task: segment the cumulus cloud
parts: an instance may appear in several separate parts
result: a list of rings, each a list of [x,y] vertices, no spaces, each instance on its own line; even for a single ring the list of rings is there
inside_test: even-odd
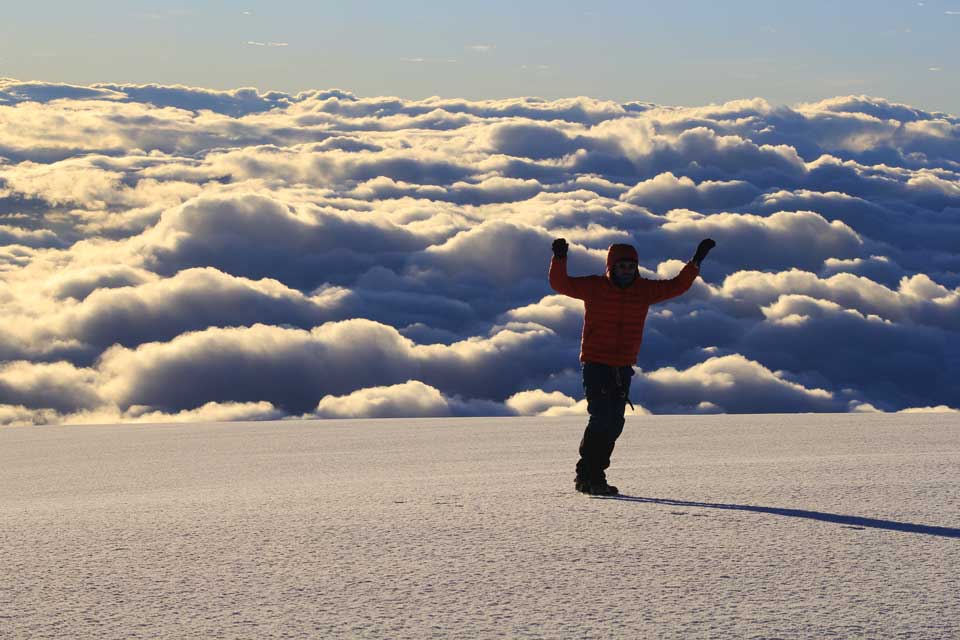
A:
[[[412,380],[405,383],[383,387],[374,387],[361,389],[344,396],[325,396],[318,404],[314,413],[318,417],[341,418],[383,418],[413,416],[423,417],[438,416],[449,416],[451,412],[448,402],[438,390],[419,381]]]
[[[742,302],[747,300],[762,307],[785,296],[800,295],[833,302],[866,315],[874,315],[886,320],[935,326],[957,331],[960,308],[960,288],[950,289],[934,281],[926,275],[903,276],[895,290],[877,283],[867,277],[848,273],[841,273],[825,278],[797,269],[774,274],[743,270],[726,278],[718,291],[720,296]]]
[[[266,402],[240,403],[223,403],[209,402],[198,408],[172,413],[150,410],[146,407],[134,406],[124,412],[114,406],[103,406],[90,410],[84,410],[68,413],[61,413],[51,409],[33,409],[18,405],[8,405],[0,404],[0,425],[19,426],[57,424],[84,425],[126,423],[155,424],[164,423],[223,422],[269,420],[283,419],[287,415]]]
[[[960,119],[869,96],[844,96],[786,108],[758,98],[697,107],[613,102],[588,98],[479,100],[363,97],[338,88],[289,93],[110,83],[81,86],[0,78],[0,424],[137,421],[479,415],[582,415],[586,410],[577,365],[584,303],[554,293],[545,282],[552,238],[569,239],[571,275],[600,274],[611,242],[636,245],[644,277],[672,278],[705,236],[718,241],[691,292],[650,309],[634,390],[638,412],[890,411],[950,408],[960,396],[960,255]]]
[[[564,415],[587,415],[585,401],[578,401],[566,395],[559,391],[545,392],[541,390],[521,391],[507,399],[505,404],[512,409],[519,415],[557,416]]]
[[[133,346],[147,342],[172,339],[180,334],[213,326],[244,326],[259,322],[306,327],[311,327],[332,318],[346,316],[351,296],[350,292],[337,288],[330,288],[310,297],[270,279],[255,281],[231,276],[208,267],[180,271],[173,277],[135,286],[98,289],[69,311],[58,317],[58,334],[71,336],[102,349],[114,344]]]
[[[46,102],[61,99],[81,100],[88,99],[121,99],[123,95],[106,88],[92,86],[88,87],[65,84],[41,82],[37,81],[20,81],[9,78],[0,78],[0,104],[12,104],[29,101]]]
[[[0,404],[14,405],[64,411],[98,407],[103,402],[97,390],[98,373],[90,369],[80,369],[67,362],[45,363],[36,363],[25,361],[14,361],[0,364]]]
[[[118,406],[145,405],[179,411],[197,406],[204,401],[233,402],[269,401],[289,412],[303,412],[313,408],[321,397],[348,394],[355,390],[401,384],[414,379],[445,390],[451,396],[500,402],[518,385],[549,374],[559,346],[551,344],[552,332],[541,327],[519,330],[501,330],[486,338],[474,337],[449,344],[416,344],[393,328],[369,320],[357,319],[326,323],[308,331],[262,324],[239,328],[213,328],[183,334],[168,342],[144,343],[133,349],[117,345],[107,349],[98,364],[103,394]],[[523,366],[511,368],[512,361],[524,357]]]
[[[39,230],[32,230],[6,225],[0,225],[0,243],[7,245],[20,245],[26,247],[41,248],[62,247],[65,243],[53,231],[45,229]]]
[[[505,323],[532,323],[547,327],[559,334],[572,338],[575,334],[579,335],[584,308],[583,302],[577,299],[559,295],[553,295],[545,297],[536,303],[512,309],[501,315],[500,320]]]
[[[661,213],[677,208],[700,210],[727,208],[752,202],[761,191],[747,181],[704,181],[698,185],[687,176],[676,177],[673,173],[665,172],[655,177],[637,184],[620,197],[625,201],[645,206],[654,211]]]
[[[424,248],[427,243],[408,231],[374,216],[352,215],[347,211],[310,205],[298,206],[255,193],[222,197],[200,197],[165,212],[158,223],[135,241],[136,251],[144,257],[144,265],[167,275],[194,266],[210,265],[233,274],[250,277],[272,276],[296,286],[307,287],[340,279],[337,274],[348,275],[390,259],[404,252]]]
[[[784,373],[771,370],[759,363],[737,355],[710,358],[683,371],[669,367],[650,372],[635,379],[634,386],[645,404],[656,412],[709,413],[840,411],[847,409],[847,403],[828,390],[816,388],[808,388],[787,378]]]
[[[487,143],[493,152],[539,159],[561,157],[577,149],[577,144],[562,130],[551,125],[532,122],[517,122],[494,125],[486,134]]]
[[[751,214],[721,213],[706,215],[679,210],[667,214],[668,221],[660,230],[678,239],[674,242],[687,246],[696,246],[698,238],[711,237],[724,247],[713,256],[725,264],[732,262],[738,268],[753,266],[761,268],[787,268],[791,266],[818,267],[828,258],[849,258],[858,255],[864,242],[852,228],[840,221],[829,222],[820,214],[810,211],[780,211],[767,216]]]
[[[197,111],[208,110],[235,116],[265,111],[278,107],[287,106],[298,98],[279,92],[268,92],[261,94],[254,88],[249,87],[230,90],[217,90],[179,85],[97,83],[87,87],[39,82],[24,82],[11,79],[0,79],[0,104],[11,104],[19,102],[48,102],[58,99],[69,99],[73,100],[94,99],[148,104],[160,107],[169,106]]]
[[[802,295],[783,295],[762,310],[766,318],[746,335],[740,345],[743,352],[759,358],[773,367],[789,366],[792,371],[830,382],[842,388],[870,388],[872,392],[867,400],[885,410],[921,403],[926,396],[954,398],[959,386],[950,373],[960,357],[960,351],[950,340],[948,331],[893,322],[872,314],[865,314],[836,303]]]
[[[79,268],[60,274],[52,276],[47,282],[47,288],[55,299],[71,298],[82,301],[89,295],[95,291],[124,287],[130,287],[159,280],[157,276],[149,271],[121,264],[105,264],[83,268]]]
[[[678,133],[660,131],[651,119],[630,119],[607,120],[593,127],[587,135],[590,146],[574,158],[574,167],[580,171],[596,171],[607,174],[637,177],[653,176],[666,172],[689,177],[695,181],[742,179],[762,187],[785,182],[790,185],[803,179],[809,170],[794,148],[788,145],[757,144],[739,135],[720,135],[712,129],[704,126],[693,126]]]
[[[917,407],[900,410],[898,413],[960,413],[960,409],[956,409],[945,405],[939,405],[935,407]]]
[[[62,423],[62,415],[51,409],[40,409],[30,408],[20,405],[0,404],[0,425],[7,426],[30,426],[35,425],[58,424]]]
[[[484,276],[497,285],[506,286],[526,278],[542,278],[542,264],[537,268],[530,263],[530,256],[542,248],[549,238],[544,232],[531,228],[522,227],[507,222],[496,221],[482,224],[458,234],[444,243],[427,248],[421,259],[423,264],[442,269],[445,273],[466,278]]]

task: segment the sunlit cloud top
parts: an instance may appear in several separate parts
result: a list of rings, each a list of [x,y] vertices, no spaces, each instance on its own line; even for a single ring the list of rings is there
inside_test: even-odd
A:
[[[637,247],[645,277],[668,278],[676,274],[704,236],[718,241],[691,291],[651,310],[635,383],[637,411],[654,413],[943,410],[957,407],[960,366],[960,120],[951,115],[867,95],[847,95],[785,107],[758,98],[687,107],[580,97],[487,99],[365,97],[340,88],[290,92],[115,83],[75,85],[7,79],[0,82],[0,416],[2,424],[316,417],[583,414],[577,358],[583,309],[581,302],[553,294],[546,280],[552,238],[563,236],[571,242],[570,269],[574,275],[602,273],[607,245],[625,241]]]

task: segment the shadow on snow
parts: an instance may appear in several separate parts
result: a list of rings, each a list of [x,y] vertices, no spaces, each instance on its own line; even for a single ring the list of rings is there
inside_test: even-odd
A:
[[[697,502],[655,498],[649,498],[621,495],[617,496],[596,496],[601,499],[679,506],[745,511],[811,519],[845,525],[852,527],[881,529],[956,538],[960,538],[960,529],[956,528],[932,526],[821,512],[805,510],[747,505]]]

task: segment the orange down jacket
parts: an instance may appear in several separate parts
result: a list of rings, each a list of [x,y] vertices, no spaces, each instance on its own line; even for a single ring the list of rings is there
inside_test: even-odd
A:
[[[649,306],[680,295],[689,289],[700,271],[693,262],[688,262],[677,276],[669,280],[650,280],[637,276],[629,286],[620,289],[611,279],[612,264],[623,259],[637,260],[636,251],[630,245],[612,245],[608,251],[606,275],[602,276],[569,277],[567,273],[567,258],[552,258],[549,271],[550,286],[557,292],[584,301],[585,312],[581,343],[580,360],[616,366],[630,366],[636,363],[642,341],[643,330]]]

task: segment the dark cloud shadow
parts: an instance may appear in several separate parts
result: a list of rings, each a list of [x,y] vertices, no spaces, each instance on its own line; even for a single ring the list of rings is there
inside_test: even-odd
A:
[[[699,502],[657,498],[649,498],[624,495],[617,496],[597,496],[606,499],[661,505],[745,511],[803,518],[839,524],[852,528],[869,528],[932,535],[944,537],[960,538],[960,528],[944,527],[877,519],[815,511],[762,506]]]

